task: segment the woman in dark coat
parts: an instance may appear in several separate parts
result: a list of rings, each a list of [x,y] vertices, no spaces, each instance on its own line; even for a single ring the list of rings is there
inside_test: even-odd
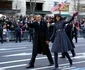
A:
[[[60,14],[56,14],[55,16],[55,20],[54,31],[52,36],[51,39],[53,42],[52,51],[54,53],[55,67],[53,70],[56,70],[58,67],[58,55],[59,51],[60,53],[64,53],[67,58],[68,58],[70,65],[71,68],[72,64],[72,60],[69,55],[67,51],[69,51],[73,49],[73,48],[69,39],[66,34],[65,29],[65,24],[70,23],[74,18],[77,14],[78,13],[75,13],[72,18],[68,21],[62,20],[62,18]],[[53,41],[53,40],[54,40],[55,41]]]

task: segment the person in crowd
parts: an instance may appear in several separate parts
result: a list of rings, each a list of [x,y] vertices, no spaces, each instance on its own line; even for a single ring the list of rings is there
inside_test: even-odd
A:
[[[15,30],[16,42],[17,44],[18,41],[21,42],[21,30],[19,26],[18,25],[15,29]]]
[[[77,30],[78,32],[76,24],[73,24],[72,35],[72,39],[75,38],[75,42],[77,43],[78,41],[77,34]]]
[[[32,23],[28,23],[29,27],[36,29],[35,30],[33,41],[33,48],[32,53],[32,57],[29,63],[29,66],[25,67],[28,68],[33,68],[34,67],[35,59],[38,53],[39,54],[47,55],[50,65],[48,66],[52,66],[54,64],[51,53],[49,49],[49,39],[48,32],[47,23],[46,22],[41,20],[41,16],[40,15],[36,15],[35,19],[36,17],[36,21],[31,24]]]
[[[34,28],[33,30],[33,28],[29,28],[29,41],[30,43],[33,39]],[[32,15],[30,15],[30,20],[28,21],[32,24],[34,21],[34,16]]]
[[[48,16],[47,22],[49,33],[49,39],[52,35],[53,31],[53,24],[54,26],[53,20],[49,17]]]
[[[75,46],[72,40],[72,26],[73,28],[72,24],[67,24],[67,26],[65,28],[66,33],[71,43],[73,48],[75,48]],[[75,57],[76,54],[74,49],[71,50],[72,56],[73,57]],[[60,58],[65,58],[64,52],[63,54],[62,52],[62,57]]]
[[[3,29],[1,23],[0,25],[0,32],[1,44],[3,44]]]
[[[68,51],[73,50],[72,44],[71,43],[69,39],[66,34],[65,29],[65,24],[70,23],[78,13],[75,13],[72,18],[68,21],[63,20],[60,14],[56,14],[54,18],[55,23],[54,26],[54,30],[52,35],[50,39],[53,43],[51,51],[54,53],[55,68],[52,70],[54,70],[58,69],[59,65],[58,64],[58,53],[61,52],[59,53],[64,53],[67,58],[68,58],[70,64],[70,68],[73,64],[72,59],[70,57],[68,53]]]
[[[7,39],[7,27],[5,23],[3,26],[3,38],[6,39]]]

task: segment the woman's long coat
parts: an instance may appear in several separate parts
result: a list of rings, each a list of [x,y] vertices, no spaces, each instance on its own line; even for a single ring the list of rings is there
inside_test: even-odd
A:
[[[70,18],[72,19],[68,21],[62,20],[60,22],[56,22],[54,26],[54,31],[52,36],[51,37],[52,42],[53,40],[52,51],[53,53],[64,52],[66,52],[73,49],[72,45],[67,35],[66,36],[65,28],[65,24],[69,23],[75,18]]]

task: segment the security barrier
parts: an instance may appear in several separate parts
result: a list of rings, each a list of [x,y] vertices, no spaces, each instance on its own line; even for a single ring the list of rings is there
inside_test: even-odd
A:
[[[15,32],[13,31],[9,31],[11,32],[7,32],[4,36],[3,34],[3,39],[6,40],[15,40]],[[28,40],[29,38],[29,31],[23,31],[21,37],[22,40]]]

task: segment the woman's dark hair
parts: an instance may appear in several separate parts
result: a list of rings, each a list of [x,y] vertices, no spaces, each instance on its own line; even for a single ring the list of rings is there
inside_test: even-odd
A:
[[[0,29],[2,27],[1,23],[0,25]]]
[[[60,22],[62,19],[62,18],[61,14],[54,14],[54,22],[58,22],[56,21],[56,17],[60,17]]]

